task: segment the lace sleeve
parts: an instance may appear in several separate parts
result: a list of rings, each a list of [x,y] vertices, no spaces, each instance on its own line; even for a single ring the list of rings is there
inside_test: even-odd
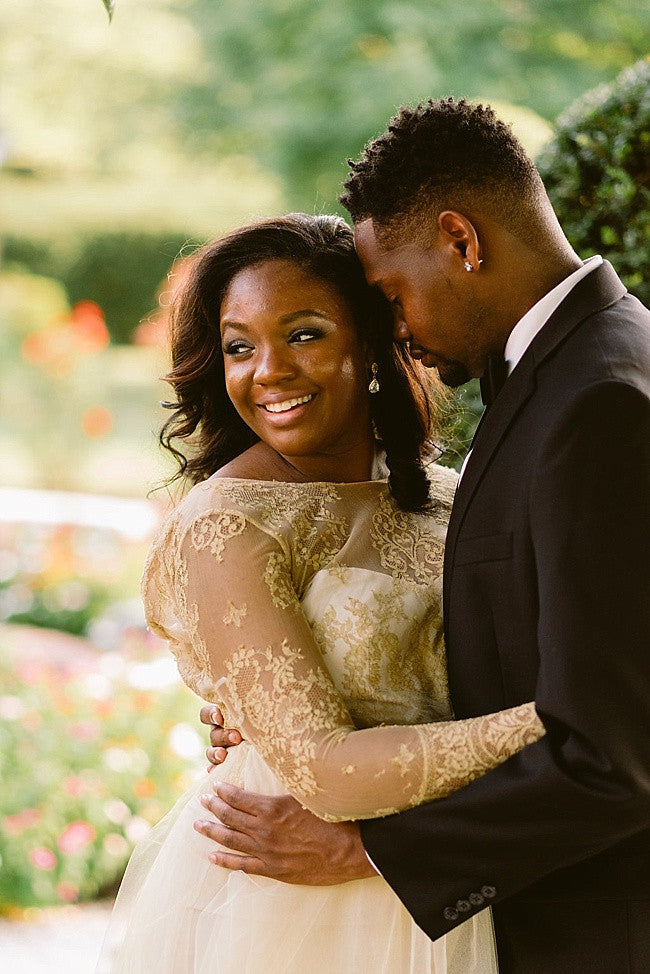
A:
[[[186,650],[193,656],[193,666],[180,667],[185,679],[201,696],[219,703],[229,720],[255,746],[292,795],[317,815],[331,821],[382,816],[448,794],[499,763],[544,733],[532,704],[473,720],[414,726],[382,726],[356,731],[346,707],[326,670],[292,583],[291,554],[281,537],[276,537],[237,510],[222,510],[198,516],[178,539],[177,557],[170,559],[169,591],[187,639]],[[178,647],[178,634],[170,633],[173,642]]]

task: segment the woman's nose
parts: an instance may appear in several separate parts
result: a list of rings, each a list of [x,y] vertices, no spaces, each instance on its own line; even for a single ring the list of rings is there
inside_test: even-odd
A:
[[[259,384],[266,385],[292,378],[295,374],[295,369],[288,350],[274,346],[258,348],[254,379]]]

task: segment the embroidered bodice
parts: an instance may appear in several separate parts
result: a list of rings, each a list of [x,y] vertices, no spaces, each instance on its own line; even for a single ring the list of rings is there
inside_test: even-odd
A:
[[[238,727],[294,796],[317,815],[330,820],[378,817],[451,793],[540,736],[543,731],[531,705],[465,721],[452,722],[442,634],[441,581],[445,531],[455,487],[455,473],[436,466],[431,472],[434,507],[427,515],[406,514],[396,507],[385,482],[299,484],[212,478],[193,488],[164,524],[152,546],[143,577],[143,595],[149,627],[168,640],[184,680],[201,698],[219,704],[229,725]]]

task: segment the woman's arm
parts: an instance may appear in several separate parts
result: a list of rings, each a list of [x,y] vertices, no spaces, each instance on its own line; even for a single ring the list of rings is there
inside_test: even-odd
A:
[[[188,640],[184,649],[178,650],[181,674],[200,695],[216,703],[228,718],[257,749],[293,796],[317,816],[332,821],[378,817],[448,795],[542,736],[543,729],[532,704],[470,720],[410,726],[381,726],[357,731],[327,671],[292,584],[289,553],[281,541],[236,511],[221,510],[197,517],[179,540],[175,562],[166,561],[175,607]],[[178,637],[167,610],[160,612],[150,601],[147,607],[150,623],[178,645]]]

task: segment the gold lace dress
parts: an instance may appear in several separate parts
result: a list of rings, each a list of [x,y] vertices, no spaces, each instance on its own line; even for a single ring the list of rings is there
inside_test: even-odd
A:
[[[332,821],[380,816],[449,794],[539,736],[539,725],[528,706],[490,717],[451,723],[444,653],[441,612],[441,578],[444,536],[455,485],[454,472],[436,466],[431,470],[435,511],[425,516],[399,512],[382,481],[347,484],[294,484],[213,478],[195,487],[165,522],[150,552],[142,583],[149,627],[169,640],[183,679],[204,700],[215,702],[246,739],[213,774],[202,777],[134,852],[122,885],[99,971],[166,974],[329,974],[348,971],[399,974],[489,974],[496,969],[490,913],[486,910],[434,944],[420,931],[381,877],[321,888],[294,886],[214,866],[206,859],[214,844],[193,830],[192,823],[208,814],[198,800],[219,777],[261,794],[291,794],[318,816]]]

